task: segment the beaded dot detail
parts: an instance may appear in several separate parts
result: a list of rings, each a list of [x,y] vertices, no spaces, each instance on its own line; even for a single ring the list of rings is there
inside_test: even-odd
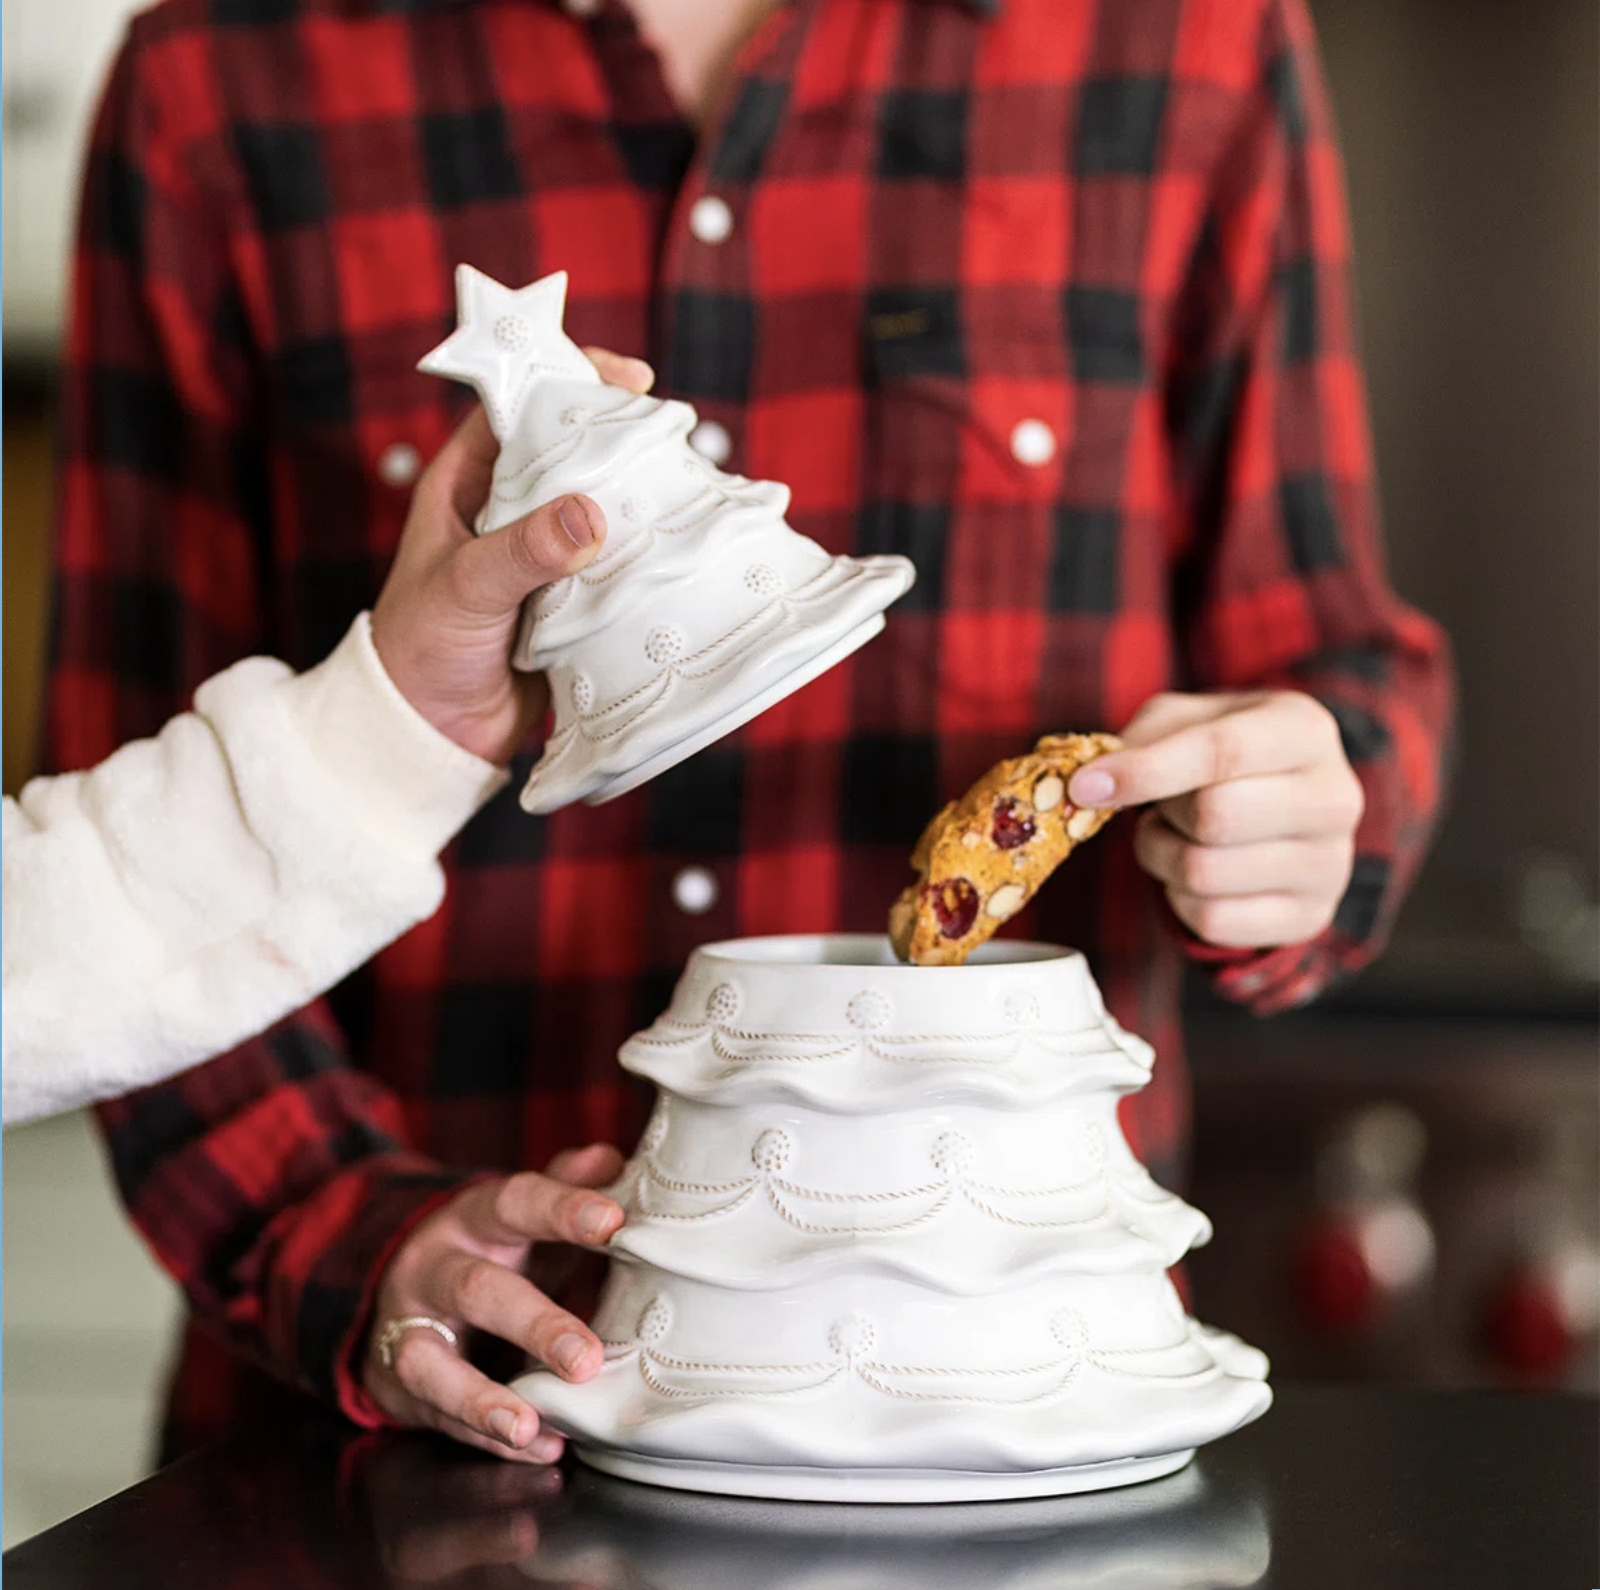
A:
[[[707,997],[705,1010],[708,1021],[720,1026],[726,1026],[736,1018],[741,1005],[741,995],[733,983],[723,982],[715,986]]]
[[[793,1140],[787,1132],[780,1128],[772,1128],[762,1132],[753,1145],[751,1153],[752,1161],[760,1171],[770,1174],[781,1172],[787,1168],[793,1156]]]
[[[970,1170],[973,1154],[972,1144],[966,1136],[958,1132],[944,1132],[936,1139],[932,1152],[932,1159],[936,1169],[953,1180]]]
[[[684,641],[681,632],[672,626],[660,626],[650,631],[645,640],[645,654],[650,661],[659,665],[669,664],[683,653]]]
[[[1009,1025],[1016,1030],[1039,1027],[1042,1017],[1041,1007],[1036,996],[1026,993],[1012,993],[1004,1002],[1004,1014]]]
[[[674,1317],[671,1303],[666,1297],[658,1295],[643,1310],[639,1319],[636,1333],[639,1341],[649,1344],[660,1342],[670,1330]]]
[[[852,1314],[837,1321],[831,1326],[828,1335],[828,1346],[835,1355],[849,1359],[858,1359],[871,1352],[875,1344],[875,1328],[870,1320],[858,1314]]]
[[[870,989],[859,992],[851,998],[846,1009],[846,1017],[851,1026],[863,1031],[878,1031],[888,1026],[893,1016],[893,1007],[889,998],[880,991]]]
[[[1073,1309],[1065,1309],[1056,1313],[1050,1320],[1051,1333],[1063,1346],[1073,1351],[1083,1351],[1089,1342],[1087,1328],[1083,1316]]]
[[[529,345],[532,334],[530,324],[520,315],[503,315],[495,322],[493,333],[495,342],[501,347],[509,351],[520,351]]]

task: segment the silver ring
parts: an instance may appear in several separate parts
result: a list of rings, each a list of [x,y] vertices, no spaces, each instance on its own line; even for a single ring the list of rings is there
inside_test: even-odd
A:
[[[381,1365],[387,1370],[393,1371],[395,1350],[401,1337],[409,1330],[423,1328],[436,1332],[450,1348],[454,1348],[458,1341],[457,1333],[445,1323],[432,1317],[419,1315],[393,1319],[385,1325],[376,1340],[376,1349]]]

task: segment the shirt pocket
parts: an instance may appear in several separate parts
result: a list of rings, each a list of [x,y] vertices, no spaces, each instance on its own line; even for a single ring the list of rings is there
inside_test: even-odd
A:
[[[1060,495],[1062,465],[1072,430],[1072,400],[1061,321],[1054,294],[1042,289],[992,287],[968,291],[962,298],[948,290],[910,287],[874,292],[869,300],[864,332],[868,427],[866,494],[878,500],[972,505],[1042,502]]]
[[[1063,462],[1070,448],[1073,398],[1055,293],[1043,289],[969,290],[962,296],[922,287],[874,293],[865,323],[866,424],[862,551],[902,553],[918,566],[918,581],[900,607],[920,617],[907,626],[906,645],[917,645],[925,693],[916,718],[1012,744],[1036,732]]]

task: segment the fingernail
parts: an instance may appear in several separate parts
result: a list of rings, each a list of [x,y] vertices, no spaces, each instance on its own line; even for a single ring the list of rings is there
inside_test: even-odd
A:
[[[591,1202],[584,1205],[577,1216],[577,1222],[580,1233],[586,1238],[592,1241],[599,1241],[604,1237],[612,1221],[612,1210],[610,1205],[599,1202]]]
[[[622,361],[627,373],[632,379],[632,384],[649,385],[653,380],[654,374],[653,367],[645,360],[629,356]]]
[[[558,1368],[565,1374],[573,1374],[581,1364],[587,1350],[587,1343],[584,1338],[575,1333],[567,1333],[557,1339],[552,1349],[552,1356]]]
[[[508,1408],[495,1408],[488,1416],[488,1425],[494,1435],[509,1445],[514,1445],[518,1416],[514,1411]]]
[[[584,499],[576,496],[568,496],[559,505],[556,511],[557,520],[574,545],[581,548],[589,545],[596,538],[596,530]]]
[[[535,1441],[529,1449],[530,1455],[538,1461],[552,1464],[562,1455],[563,1443],[559,1436],[545,1436]]]
[[[1077,772],[1070,782],[1068,793],[1073,803],[1081,807],[1099,807],[1108,804],[1116,793],[1115,780],[1111,774],[1101,769],[1091,767]]]

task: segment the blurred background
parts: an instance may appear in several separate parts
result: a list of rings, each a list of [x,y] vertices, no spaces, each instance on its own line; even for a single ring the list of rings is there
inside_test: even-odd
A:
[[[1313,1012],[1259,1024],[1193,997],[1196,1145],[1190,1193],[1223,1235],[1191,1262],[1200,1312],[1267,1348],[1282,1376],[1595,1387],[1600,1285],[1600,1152],[1596,1004],[1600,983],[1600,677],[1596,617],[1600,564],[1600,7],[1576,0],[1312,0],[1346,141],[1370,382],[1395,584],[1448,627],[1458,650],[1464,715],[1452,813],[1383,963]],[[149,1468],[155,1401],[178,1299],[116,1214],[95,1140],[80,1116],[4,1134],[4,1543],[8,1545],[126,1485]],[[4,308],[4,790],[13,794],[34,768],[52,484],[53,373],[61,328],[66,253],[85,123],[127,13],[124,0],[7,0],[3,8]]]

